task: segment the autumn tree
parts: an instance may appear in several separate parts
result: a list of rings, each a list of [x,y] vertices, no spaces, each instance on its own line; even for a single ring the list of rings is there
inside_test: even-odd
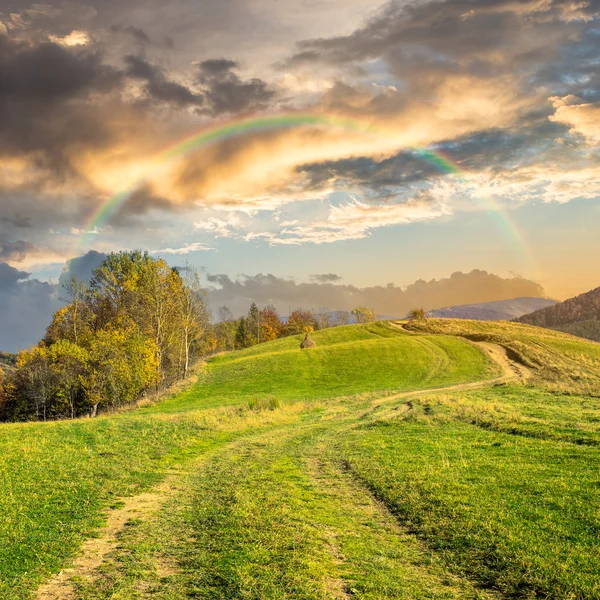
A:
[[[280,336],[283,328],[280,318],[274,306],[272,305],[268,305],[259,311],[259,318],[260,340],[263,342],[274,340]]]
[[[40,419],[64,416],[74,417],[83,414],[95,416],[99,408],[122,405],[133,400],[152,386],[158,386],[186,375],[193,357],[215,350],[216,336],[211,325],[204,291],[197,272],[189,266],[181,269],[171,268],[164,260],[151,257],[146,251],[111,253],[94,272],[89,287],[73,278],[65,287],[67,305],[55,313],[44,339],[40,344],[19,354],[14,379],[14,401],[11,405],[12,414],[19,418],[34,417]]]
[[[296,309],[290,315],[285,327],[285,335],[294,335],[306,332],[309,326],[313,330],[318,328],[318,323],[314,313],[310,310]]]

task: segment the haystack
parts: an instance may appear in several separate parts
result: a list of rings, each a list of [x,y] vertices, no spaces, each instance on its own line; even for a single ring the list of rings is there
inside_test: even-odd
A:
[[[311,339],[310,334],[308,331],[305,337],[300,346],[301,349],[311,348],[316,346],[315,342]]]

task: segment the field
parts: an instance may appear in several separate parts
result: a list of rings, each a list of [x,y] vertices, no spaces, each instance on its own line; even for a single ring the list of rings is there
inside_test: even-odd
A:
[[[163,599],[203,598],[304,599],[600,598],[600,399],[600,345],[555,332],[514,324],[431,320],[418,325],[380,323],[336,328],[314,333],[316,348],[300,352],[298,338],[283,339],[210,359],[190,388],[158,403],[90,421],[0,425],[0,598]],[[481,342],[501,345],[521,366],[491,359]],[[517,375],[531,375],[525,384]]]

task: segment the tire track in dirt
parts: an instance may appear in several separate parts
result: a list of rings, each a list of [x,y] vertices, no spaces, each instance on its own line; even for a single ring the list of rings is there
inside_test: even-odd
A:
[[[123,506],[108,512],[106,524],[99,532],[99,536],[86,540],[82,545],[81,551],[71,567],[61,570],[58,574],[38,588],[35,600],[76,600],[77,596],[73,584],[74,579],[79,578],[87,579],[93,578],[96,571],[103,563],[108,555],[115,549],[119,534],[131,519],[143,519],[159,510],[166,500],[178,490],[178,484],[186,471],[177,471],[176,474],[171,474],[151,490],[135,496],[122,498]],[[524,381],[531,377],[531,372],[525,367],[512,361],[503,347],[489,342],[471,342],[488,355],[501,369],[502,375],[498,378],[442,387],[403,392],[372,401],[369,411],[359,416],[365,418],[383,405],[398,399],[416,397],[441,392],[466,391],[503,383]],[[340,597],[344,598],[344,587],[339,588]]]

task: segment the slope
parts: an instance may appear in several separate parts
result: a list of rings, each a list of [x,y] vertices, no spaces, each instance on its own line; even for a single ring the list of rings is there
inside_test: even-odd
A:
[[[600,342],[600,287],[588,292],[566,300],[554,306],[543,308],[517,318],[518,322],[555,329]]]
[[[598,598],[600,559],[592,550],[598,510],[597,481],[600,408],[592,397],[558,396],[531,386],[497,384],[500,372],[469,338],[478,337],[501,346],[519,342],[522,357],[528,357],[535,380],[545,381],[544,371],[535,360],[542,348],[558,360],[565,342],[575,359],[596,361],[595,345],[557,333],[522,325],[430,320],[424,334],[382,323],[316,332],[317,349],[299,351],[299,338],[281,340],[209,360],[198,382],[187,391],[152,406],[89,421],[3,425],[0,446],[0,598],[31,598],[39,584],[50,579],[50,586],[40,588],[36,597],[98,600],[112,598],[401,598],[405,599],[496,598]],[[102,543],[100,560],[75,562],[75,571],[64,574],[65,587],[52,588],[53,575],[73,563],[84,542],[95,534]]]

